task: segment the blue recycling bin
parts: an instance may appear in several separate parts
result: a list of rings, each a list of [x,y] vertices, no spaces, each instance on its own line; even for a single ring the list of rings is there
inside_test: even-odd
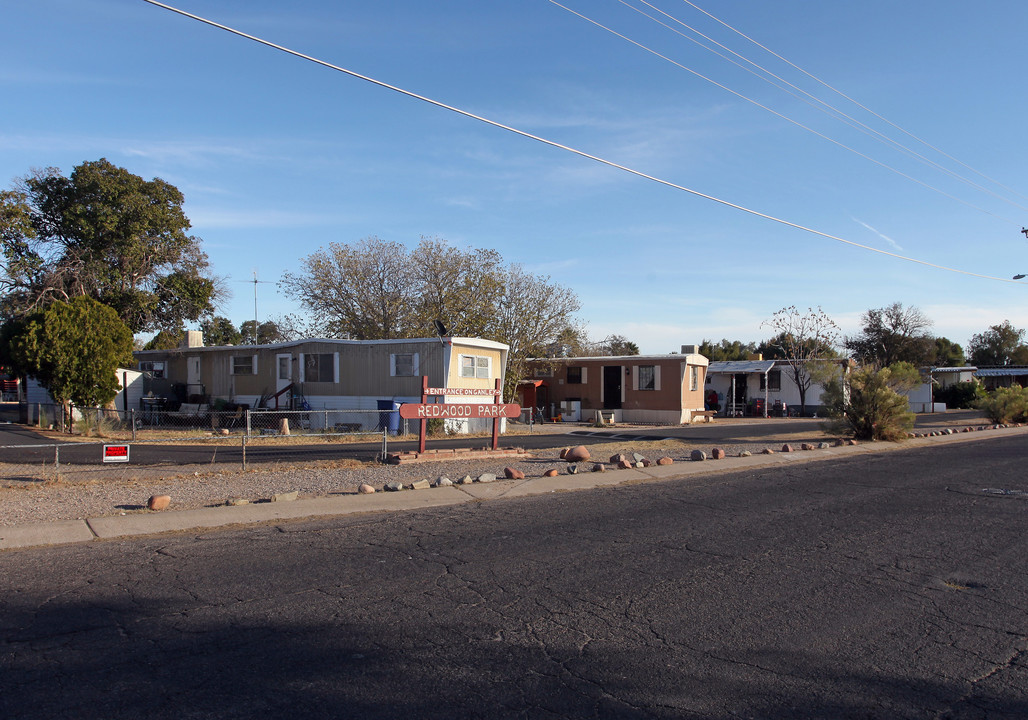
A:
[[[392,400],[378,400],[377,403],[379,412],[379,417],[378,430],[385,431],[392,435],[398,435],[400,426],[399,403]]]

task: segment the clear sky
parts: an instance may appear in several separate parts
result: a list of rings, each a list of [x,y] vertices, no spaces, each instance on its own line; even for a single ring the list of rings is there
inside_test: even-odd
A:
[[[145,178],[160,177],[184,191],[188,215],[218,274],[228,277],[233,296],[220,311],[238,324],[254,317],[254,271],[261,321],[296,309],[273,283],[321,246],[373,236],[414,246],[422,235],[442,237],[457,246],[496,248],[504,257],[576,290],[590,337],[624,334],[646,353],[666,353],[705,339],[761,340],[772,333],[760,324],[783,306],[821,306],[848,333],[856,332],[862,312],[896,302],[917,306],[935,321],[934,332],[966,346],[970,336],[1004,320],[1028,328],[1025,284],[984,279],[900,260],[769,220],[500,129],[280,52],[138,0],[37,0],[6,3],[0,28],[0,182],[5,188],[32,168],[54,166],[68,174],[76,164],[103,157]],[[976,274],[1004,278],[1028,271],[1028,227],[1026,45],[1028,6],[1023,0],[808,2],[643,0],[563,0],[564,5],[625,36],[620,37],[547,0],[345,2],[320,0],[175,0],[172,5],[305,54],[709,196],[861,245]],[[845,122],[795,89],[790,94],[691,41],[688,25],[853,118]]]

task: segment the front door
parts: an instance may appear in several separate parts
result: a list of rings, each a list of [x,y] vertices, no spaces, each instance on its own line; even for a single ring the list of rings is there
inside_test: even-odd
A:
[[[622,409],[622,385],[623,371],[621,366],[603,366],[603,409]]]
[[[292,354],[276,354],[276,393],[281,391],[293,382],[292,361]]]
[[[201,358],[198,356],[187,356],[187,375],[186,402],[194,395],[201,396],[205,394],[202,383],[201,370]]]

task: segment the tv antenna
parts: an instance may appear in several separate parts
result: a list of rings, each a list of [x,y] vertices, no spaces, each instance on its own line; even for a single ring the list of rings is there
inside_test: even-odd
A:
[[[259,322],[258,313],[258,284],[276,284],[272,281],[259,281],[256,269],[252,270],[253,275],[253,279],[244,281],[236,281],[241,282],[252,283],[254,287],[254,326],[253,343],[254,345],[258,344],[257,342]]]

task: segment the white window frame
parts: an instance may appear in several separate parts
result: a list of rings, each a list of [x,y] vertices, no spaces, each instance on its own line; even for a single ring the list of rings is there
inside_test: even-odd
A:
[[[390,376],[395,377],[418,377],[420,373],[419,353],[414,352],[408,353],[396,353],[390,354]],[[412,358],[411,366],[413,371],[409,374],[398,374],[397,369],[397,358],[401,356],[409,356]]]
[[[156,379],[161,378],[165,378],[166,370],[166,363],[163,361],[139,361],[139,372],[151,372],[151,377]]]
[[[632,389],[637,391],[650,392],[654,392],[659,391],[661,387],[660,378],[660,365],[640,365],[635,367],[632,376]],[[640,386],[640,372],[643,367],[653,368],[653,388],[644,388]]]
[[[310,382],[331,383],[339,383],[339,353],[299,353],[299,382],[303,383],[307,382],[306,375],[306,357],[313,355],[321,357],[332,356],[332,380],[319,380]]]
[[[460,377],[463,379],[475,378],[480,379],[488,379],[492,377],[492,358],[488,356],[465,355],[463,354],[459,356],[459,367]],[[465,360],[472,360],[468,369],[474,370],[471,374],[465,374]]]
[[[249,356],[250,364],[250,368],[249,372],[242,372],[238,371],[236,361],[246,359],[248,356],[244,355],[234,355],[230,356],[231,367],[230,368],[230,374],[234,376],[248,376],[257,374],[258,355],[254,354]]]

